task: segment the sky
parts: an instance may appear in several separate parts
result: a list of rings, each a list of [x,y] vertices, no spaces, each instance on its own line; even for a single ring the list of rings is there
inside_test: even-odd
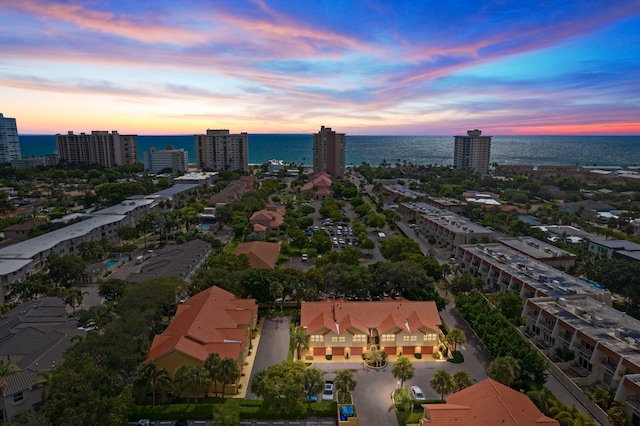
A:
[[[333,1],[325,0],[231,0],[227,1],[105,0],[0,0],[0,112],[17,120],[19,134],[47,134],[109,130],[142,135],[199,134],[208,129],[228,129],[233,133],[314,133],[324,125],[351,135],[456,135],[477,128],[489,135],[640,135],[640,0],[392,0]]]

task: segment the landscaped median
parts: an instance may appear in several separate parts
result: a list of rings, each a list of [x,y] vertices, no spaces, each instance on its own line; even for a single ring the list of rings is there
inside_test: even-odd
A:
[[[311,413],[309,413],[306,404],[301,404],[299,409],[290,411],[286,414],[279,410],[270,410],[263,408],[263,401],[234,398],[219,402],[204,402],[197,405],[191,404],[151,405],[136,405],[133,412],[129,417],[132,420],[142,418],[148,418],[155,421],[180,419],[195,420],[205,420],[214,419],[214,411],[216,419],[220,418],[229,419],[281,420],[294,419],[303,419],[308,417],[327,418],[337,418],[337,402],[319,402],[311,404]]]

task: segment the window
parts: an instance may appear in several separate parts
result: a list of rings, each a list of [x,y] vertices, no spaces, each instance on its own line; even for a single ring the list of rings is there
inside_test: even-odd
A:
[[[417,336],[415,335],[407,335],[403,336],[403,342],[417,342]]]
[[[386,342],[391,342],[395,341],[395,335],[393,334],[383,334],[381,337],[381,341]]]
[[[321,335],[311,335],[310,337],[310,341],[314,343],[324,342],[323,341],[323,336]]]
[[[424,339],[426,341],[433,341],[437,340],[437,335],[435,334],[425,334]]]
[[[366,342],[367,340],[367,336],[363,334],[357,334],[359,335],[354,335],[352,340],[354,341],[352,342]]]
[[[346,340],[345,336],[332,336],[331,341],[332,343],[336,343],[341,342],[339,343],[344,343]]]
[[[16,404],[21,403],[24,399],[24,397],[23,392],[19,392],[13,395],[13,403]]]

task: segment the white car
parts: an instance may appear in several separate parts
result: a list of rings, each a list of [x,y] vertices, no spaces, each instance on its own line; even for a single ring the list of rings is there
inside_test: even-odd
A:
[[[417,386],[412,386],[410,389],[410,394],[413,399],[419,401],[425,401],[426,399],[425,395],[424,394],[421,389]]]
[[[325,384],[325,388],[322,395],[322,400],[325,401],[333,401],[334,399],[334,386],[332,382],[326,382]]]
[[[308,255],[306,253],[302,254],[302,258],[301,256],[303,262],[308,260]]]

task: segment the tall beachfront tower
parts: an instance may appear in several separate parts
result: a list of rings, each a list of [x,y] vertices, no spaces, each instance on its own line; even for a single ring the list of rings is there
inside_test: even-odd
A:
[[[336,178],[343,178],[345,170],[345,157],[346,135],[334,132],[332,129],[321,126],[320,132],[313,134],[313,165],[314,173],[324,171]]]
[[[0,163],[7,163],[13,160],[19,160],[22,158],[16,122],[15,118],[4,117],[2,113],[0,113]]]
[[[491,143],[491,136],[481,136],[481,131],[477,129],[467,131],[467,136],[455,136],[454,159],[454,168],[465,169],[471,169],[482,176],[486,176],[489,171],[489,167]]]
[[[229,130],[214,130],[208,129],[205,134],[195,135],[197,167],[203,170],[214,171],[220,171],[249,170],[248,161],[248,133],[230,134]]]
[[[121,135],[116,131],[93,131],[89,134],[81,133],[77,135],[70,131],[65,135],[59,134],[56,135],[56,142],[59,160],[75,164],[99,164],[106,167],[110,167],[138,163],[137,152],[137,135]]]

